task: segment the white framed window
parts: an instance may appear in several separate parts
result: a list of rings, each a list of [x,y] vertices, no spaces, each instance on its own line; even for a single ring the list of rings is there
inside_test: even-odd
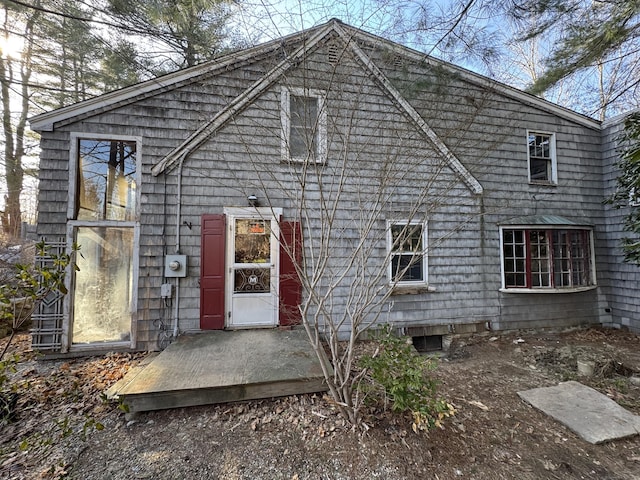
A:
[[[528,160],[529,182],[539,184],[557,184],[557,171],[556,148],[555,134],[543,132],[527,131],[528,149]]]
[[[396,285],[424,285],[428,284],[427,267],[427,228],[425,223],[405,221],[388,222],[387,235],[388,252],[389,256],[388,277],[391,284]]]
[[[501,227],[500,234],[502,247],[501,251],[502,267],[502,289],[506,291],[572,291],[586,289],[595,287],[595,267],[592,230],[587,228],[533,226],[529,227]]]
[[[70,153],[70,188],[67,229],[69,241],[80,245],[80,253],[75,260],[79,270],[72,272],[70,293],[69,320],[70,343],[73,348],[80,349],[89,346],[127,343],[134,347],[132,321],[136,310],[139,230],[139,193],[141,162],[141,137],[72,133]]]
[[[281,119],[282,127],[281,150],[282,160],[286,162],[306,162],[325,163],[327,153],[327,122],[325,93],[319,90],[287,88],[283,86],[281,94]]]

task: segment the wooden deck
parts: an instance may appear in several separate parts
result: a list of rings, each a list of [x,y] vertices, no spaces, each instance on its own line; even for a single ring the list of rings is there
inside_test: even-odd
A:
[[[127,405],[131,413],[172,408],[240,401],[323,391],[327,390],[320,364],[311,346],[304,330],[270,330],[215,331],[199,334],[181,336],[163,351],[131,371],[107,391],[108,398],[117,399]]]

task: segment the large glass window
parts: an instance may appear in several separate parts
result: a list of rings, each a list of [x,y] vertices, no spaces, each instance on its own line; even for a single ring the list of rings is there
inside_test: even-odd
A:
[[[81,246],[81,252],[76,261],[79,269],[76,273],[73,295],[73,343],[112,342],[130,341],[131,329],[131,301],[133,281],[133,228],[99,227],[77,227],[75,241]]]
[[[135,179],[136,169],[136,143],[128,141],[119,141],[80,139],[79,144],[78,204],[77,220],[134,220],[136,216],[136,183]]]
[[[72,240],[80,246],[80,253],[75,260],[80,270],[74,272],[70,297],[72,301],[71,316],[71,343],[75,345],[105,343],[131,342],[131,326],[136,284],[134,269],[136,253],[135,242],[138,214],[137,200],[138,146],[135,140],[91,138],[79,138],[74,135],[71,140],[76,142],[75,155],[72,161],[75,166],[72,178],[75,178],[70,207],[72,217],[70,221]]]
[[[425,234],[426,229],[423,223],[392,223],[389,228],[390,276],[391,283],[406,284],[426,284],[427,280],[426,263]]]
[[[543,289],[561,289],[587,287],[595,284],[592,266],[591,231],[583,229],[506,229],[502,230],[503,276],[504,288]]]

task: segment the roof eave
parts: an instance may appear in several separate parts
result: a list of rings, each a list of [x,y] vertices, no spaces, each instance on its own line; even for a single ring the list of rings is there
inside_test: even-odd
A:
[[[302,39],[326,24],[270,41],[258,46],[229,53],[211,61],[126,87],[122,89],[100,95],[75,104],[33,116],[29,120],[31,129],[38,132],[52,131],[57,123],[91,112],[111,107],[116,105],[152,92],[161,90],[202,75],[212,75],[221,70],[228,69],[234,65],[268,53],[279,48],[285,43],[293,39]]]
[[[390,50],[401,55],[406,56],[417,62],[426,62],[452,70],[459,74],[463,79],[484,88],[488,88],[517,100],[536,107],[577,123],[588,128],[599,130],[602,128],[602,122],[526,92],[456,65],[436,58],[408,47],[359,29],[343,24],[343,28],[352,30],[356,35],[371,42],[386,44]]]

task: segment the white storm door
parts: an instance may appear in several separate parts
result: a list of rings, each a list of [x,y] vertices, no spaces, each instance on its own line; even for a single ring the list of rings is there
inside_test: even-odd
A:
[[[228,328],[268,327],[278,325],[278,277],[279,233],[278,224],[269,209],[268,215],[261,215],[259,209],[253,208],[229,217],[228,263],[227,295],[229,299]]]

